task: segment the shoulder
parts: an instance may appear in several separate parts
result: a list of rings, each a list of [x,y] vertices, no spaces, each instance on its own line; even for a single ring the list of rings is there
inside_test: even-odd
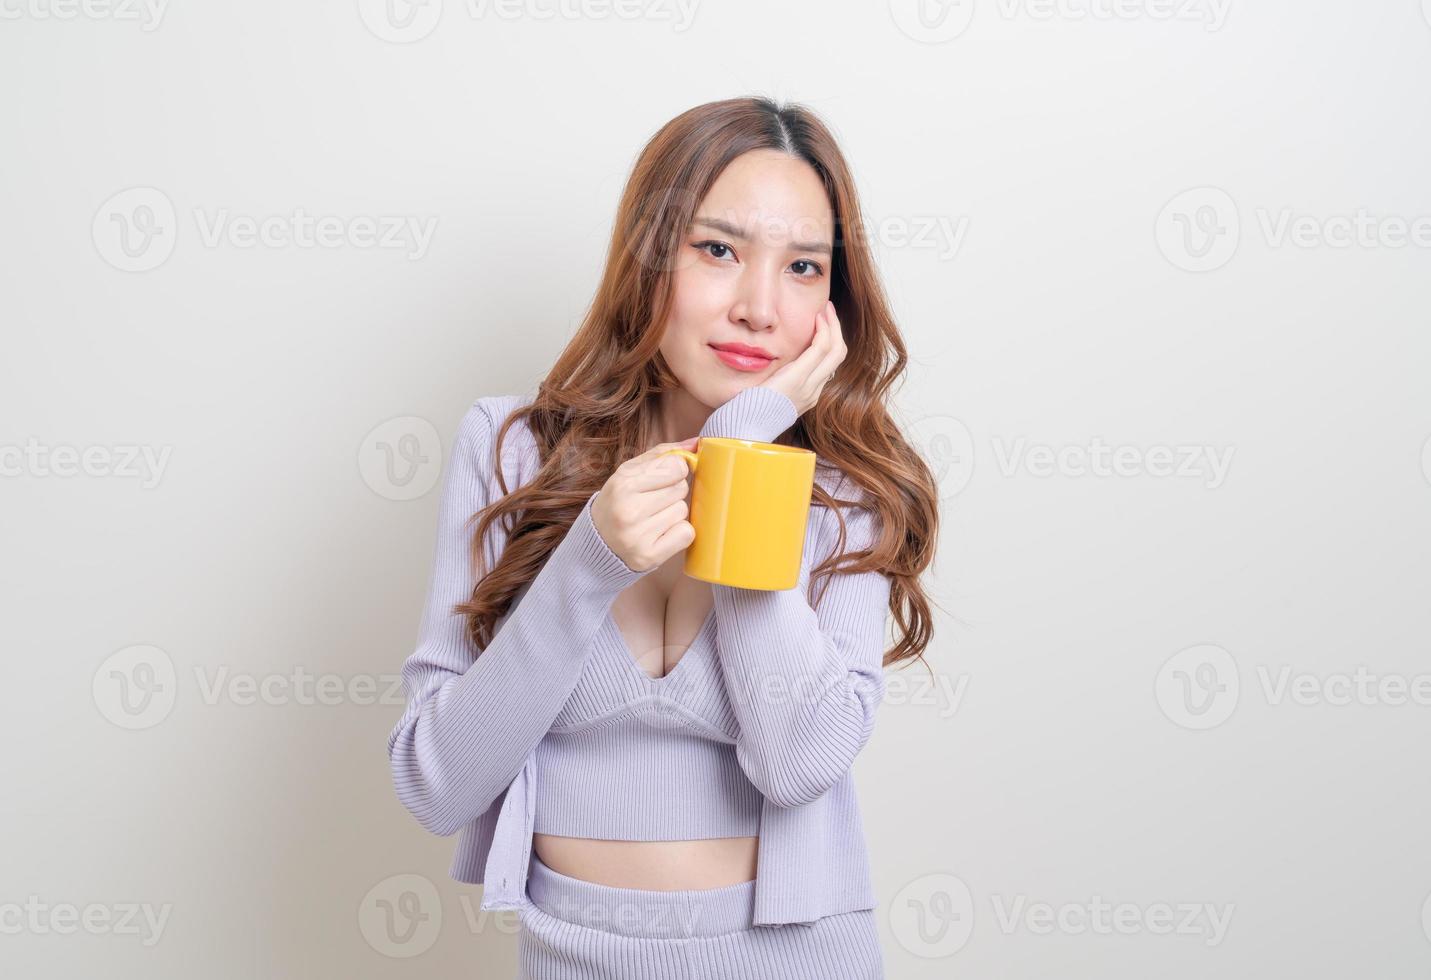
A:
[[[840,505],[838,516],[833,508],[821,506],[811,508],[819,543],[820,557],[831,555],[839,544],[840,522],[842,517],[847,536],[841,553],[868,547],[879,537],[881,525],[879,513],[872,496],[857,484],[847,471],[834,464],[822,461],[817,463],[815,481],[836,500],[855,502],[849,506]]]
[[[461,422],[461,427],[465,432],[475,433],[485,430],[494,438],[506,419],[516,410],[530,403],[534,397],[530,392],[519,394],[499,394],[480,396],[470,404]]]
[[[528,393],[516,394],[500,394],[480,396],[469,405],[458,426],[458,440],[467,442],[474,450],[480,450],[493,444],[504,423],[513,412],[531,402],[535,395]],[[530,441],[530,433],[525,424],[518,421],[509,432],[509,439],[516,435]]]
[[[873,509],[873,499],[868,492],[861,488],[845,469],[823,460],[818,460],[815,473],[815,482],[833,497],[839,500],[853,501],[861,507]],[[842,510],[850,510],[842,506]]]
[[[478,471],[486,476],[494,475],[497,437],[508,417],[516,410],[530,403],[535,397],[533,393],[481,395],[472,402],[460,420],[454,448],[454,454],[463,454]],[[536,455],[535,442],[524,421],[517,421],[508,431],[502,446],[502,467],[510,485],[526,471],[528,458]]]

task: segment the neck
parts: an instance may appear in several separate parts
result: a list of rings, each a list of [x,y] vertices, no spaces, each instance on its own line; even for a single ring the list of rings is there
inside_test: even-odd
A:
[[[685,389],[678,388],[663,392],[658,403],[658,415],[656,423],[657,442],[678,442],[697,436],[713,410],[696,399]]]

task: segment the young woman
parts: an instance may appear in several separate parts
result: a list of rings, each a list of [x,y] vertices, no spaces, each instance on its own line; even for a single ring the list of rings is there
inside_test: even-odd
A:
[[[829,131],[805,108],[745,97],[697,106],[664,125],[643,150],[621,200],[603,278],[587,318],[534,395],[482,396],[463,417],[446,472],[434,566],[417,649],[402,667],[409,706],[387,742],[398,797],[429,831],[461,834],[451,876],[484,886],[482,907],[519,909],[522,978],[878,978],[884,975],[868,861],[850,767],[871,734],[887,666],[921,656],[931,637],[931,613],[919,579],[932,560],[938,525],[934,477],[888,415],[883,401],[907,360],[867,248],[851,174]],[[687,513],[688,464],[666,450],[720,435],[813,449],[818,459],[799,586],[785,591],[742,589],[683,576],[684,552],[694,535]]]

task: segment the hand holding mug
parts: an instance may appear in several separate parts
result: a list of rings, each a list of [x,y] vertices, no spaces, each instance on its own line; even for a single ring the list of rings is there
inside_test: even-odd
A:
[[[698,436],[684,441],[661,443],[621,463],[603,485],[592,505],[591,520],[606,544],[633,571],[649,571],[689,545],[696,535],[693,525],[687,521],[688,466],[681,457],[663,454],[673,449],[693,449]]]
[[[809,345],[797,358],[773,372],[761,385],[782,392],[794,403],[800,415],[817,403],[821,392],[847,354],[847,349],[833,303],[828,301],[823,310],[816,316],[814,332]]]

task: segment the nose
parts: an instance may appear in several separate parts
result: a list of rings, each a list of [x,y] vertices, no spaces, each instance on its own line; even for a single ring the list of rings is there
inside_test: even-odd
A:
[[[768,331],[778,326],[778,273],[773,276],[752,266],[742,273],[737,300],[731,311],[731,318],[750,329],[758,331]]]

